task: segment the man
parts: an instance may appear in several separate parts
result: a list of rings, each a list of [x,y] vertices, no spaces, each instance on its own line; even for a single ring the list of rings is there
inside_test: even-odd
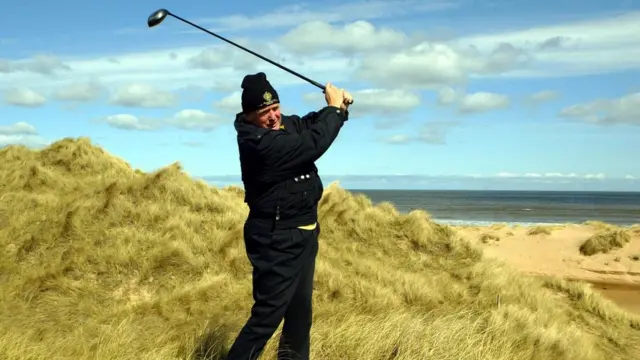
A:
[[[284,318],[284,323],[278,353],[278,359],[309,359],[310,331],[312,320],[312,289],[320,229],[317,220],[318,203],[322,195],[323,187],[314,162],[324,154],[336,138],[344,122],[348,120],[348,105],[352,96],[328,83],[325,92],[327,106],[317,112],[311,112],[304,116],[285,116],[280,113],[280,103],[277,91],[271,85],[263,72],[245,76],[242,83],[242,112],[237,114],[235,122],[246,201],[250,210],[244,226],[244,238],[247,255],[253,267],[253,292],[254,304],[249,318],[229,352],[227,360],[256,360]]]

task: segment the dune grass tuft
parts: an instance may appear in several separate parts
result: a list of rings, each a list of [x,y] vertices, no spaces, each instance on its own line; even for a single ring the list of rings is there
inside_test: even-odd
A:
[[[488,243],[492,241],[500,241],[500,237],[494,234],[487,233],[483,233],[480,237],[480,241],[483,243]]]
[[[623,229],[616,229],[612,230],[604,230],[595,234],[586,240],[579,248],[581,254],[588,256],[594,255],[598,253],[607,253],[613,250],[624,247],[630,241],[631,237],[628,231]]]
[[[588,220],[583,223],[584,225],[589,226],[593,228],[598,231],[610,230],[613,229],[617,228],[615,225],[607,223],[602,221]]]
[[[214,359],[223,355],[249,314],[251,302],[251,268],[243,250],[242,229],[247,210],[242,201],[242,188],[215,188],[186,176],[178,162],[150,173],[139,171],[95,146],[86,138],[62,140],[39,152],[15,145],[0,151],[0,321],[0,360],[49,359]],[[316,278],[314,324],[312,331],[312,359],[408,360],[423,359],[455,360],[566,359],[595,360],[640,358],[640,321],[580,284],[526,276],[496,261],[483,258],[481,251],[459,237],[451,227],[436,224],[425,211],[401,214],[388,202],[374,206],[365,196],[356,196],[334,184],[328,186],[320,204],[321,239]],[[276,341],[269,342],[263,359],[274,359]]]
[[[548,226],[534,226],[527,231],[527,235],[533,236],[538,235],[550,235],[552,231],[552,228]]]

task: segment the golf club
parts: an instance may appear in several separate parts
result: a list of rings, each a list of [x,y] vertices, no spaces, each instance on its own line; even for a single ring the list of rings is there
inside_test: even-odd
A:
[[[167,16],[171,16],[181,21],[199,29],[211,35],[243,50],[288,72],[314,85],[324,91],[325,91],[325,86],[298,73],[267,58],[244,47],[229,40],[206,29],[200,26],[178,16],[165,9],[159,9],[151,14],[148,18],[147,23],[149,28],[159,25]],[[350,104],[354,103],[350,100]]]

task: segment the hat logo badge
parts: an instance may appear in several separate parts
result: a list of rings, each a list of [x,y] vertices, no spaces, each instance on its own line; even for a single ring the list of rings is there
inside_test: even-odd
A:
[[[263,96],[263,98],[266,102],[270,102],[272,99],[272,94],[268,91],[266,91]]]

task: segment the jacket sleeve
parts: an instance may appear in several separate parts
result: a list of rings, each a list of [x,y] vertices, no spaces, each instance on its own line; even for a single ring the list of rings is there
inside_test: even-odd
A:
[[[336,138],[346,118],[345,114],[340,108],[328,106],[319,112],[315,113],[314,119],[299,134],[280,131],[271,131],[264,136],[258,147],[258,154],[269,167],[284,171],[295,168],[304,164],[316,161],[325,153]]]
[[[301,117],[294,115],[294,121],[297,127],[300,132],[305,131],[311,129],[312,125],[317,124],[321,112],[312,111]],[[347,109],[344,113],[344,122],[348,121],[349,113]]]

